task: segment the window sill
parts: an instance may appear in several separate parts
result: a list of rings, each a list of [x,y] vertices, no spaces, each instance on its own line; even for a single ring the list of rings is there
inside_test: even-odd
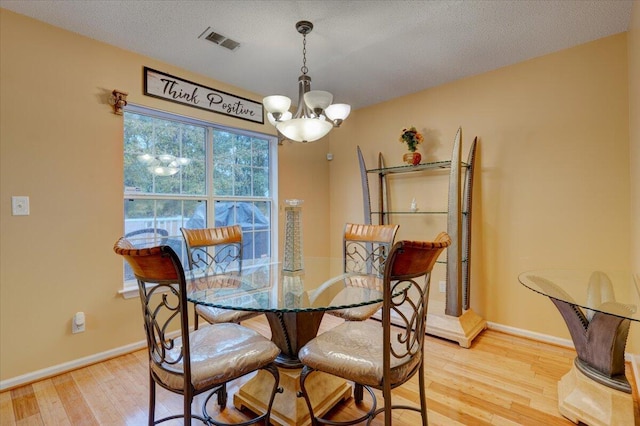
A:
[[[134,286],[126,285],[122,289],[118,291],[118,295],[119,294],[125,299],[129,299],[139,297],[139,291],[137,285]]]
[[[122,289],[118,291],[118,294],[122,296],[124,299],[139,298],[139,290],[138,285],[136,281],[130,282],[125,282]],[[151,288],[155,286],[154,284],[147,283],[145,288]],[[164,290],[156,291],[160,294],[169,291],[165,288]]]

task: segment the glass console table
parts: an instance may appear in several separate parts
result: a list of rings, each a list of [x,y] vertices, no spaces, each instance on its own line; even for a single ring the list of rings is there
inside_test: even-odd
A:
[[[561,314],[568,328],[577,352],[573,367],[558,383],[558,405],[560,413],[575,423],[582,422],[589,425],[635,426],[632,391],[631,386],[625,375],[625,365],[624,352],[631,322],[640,321],[638,280],[629,273],[582,270],[539,270],[521,273],[518,280],[527,288],[550,298]]]

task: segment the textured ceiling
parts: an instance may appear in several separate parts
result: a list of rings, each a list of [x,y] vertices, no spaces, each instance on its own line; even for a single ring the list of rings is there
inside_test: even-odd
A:
[[[261,0],[207,1],[25,0],[18,1],[0,0],[0,7],[14,11],[71,31],[135,52],[265,95],[279,93],[297,100],[297,81],[302,63],[302,36],[296,32],[295,23],[300,20],[311,20],[315,28],[307,38],[307,64],[314,89],[332,91],[335,102],[349,103],[357,108],[366,106],[611,35],[628,30],[633,0],[553,0],[341,1],[269,1]],[[238,50],[231,51],[199,38],[207,27],[240,43]]]

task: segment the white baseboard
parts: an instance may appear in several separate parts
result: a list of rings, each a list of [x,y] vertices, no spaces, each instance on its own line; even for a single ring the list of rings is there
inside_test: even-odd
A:
[[[71,361],[54,366],[39,370],[6,380],[0,381],[0,391],[4,391],[13,388],[68,372],[77,369],[123,355],[133,352],[146,347],[146,340],[131,344]]]
[[[490,329],[521,337],[529,338],[529,339],[564,347],[575,348],[572,340],[559,338],[552,336],[540,333],[530,331],[513,327],[491,322],[487,322],[487,327]]]
[[[0,391],[3,391],[68,372],[77,369],[136,351],[146,347],[146,341],[143,340],[138,342],[61,364],[29,373],[10,379],[0,381]],[[560,346],[574,348],[573,342],[569,339],[563,339],[548,335],[491,322],[487,322],[488,328],[494,330],[542,342]],[[625,353],[625,360],[631,363],[633,373],[636,383],[640,383],[640,355],[629,353]]]
[[[490,329],[542,342],[570,348],[576,348],[571,339],[563,339],[543,334],[508,326],[490,322],[487,322],[487,327]],[[640,355],[627,352],[625,352],[625,361],[630,363],[632,367],[632,372],[634,379],[637,384],[640,384]]]

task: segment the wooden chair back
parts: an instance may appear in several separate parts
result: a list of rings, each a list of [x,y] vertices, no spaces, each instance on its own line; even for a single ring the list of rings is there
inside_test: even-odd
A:
[[[366,274],[371,274],[382,277],[386,260],[394,241],[399,225],[382,225],[360,224],[347,223],[345,226],[343,248],[344,272],[360,272]]]
[[[243,244],[242,228],[238,225],[230,225],[221,227],[192,229],[184,228],[180,228],[183,235],[187,249],[187,256],[190,269],[197,268],[215,268],[215,273],[225,273],[234,268],[242,270]]]

